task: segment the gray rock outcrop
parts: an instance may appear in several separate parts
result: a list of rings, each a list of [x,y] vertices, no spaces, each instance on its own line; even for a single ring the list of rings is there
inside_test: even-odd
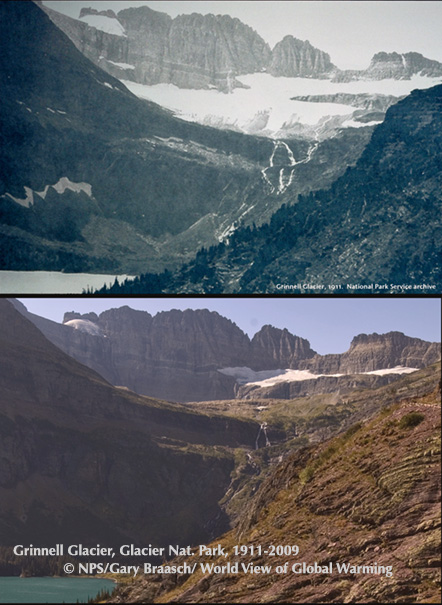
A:
[[[146,84],[171,83],[183,88],[206,88],[211,86],[226,91],[240,84],[234,80],[235,74],[253,73],[261,70],[267,64],[271,54],[270,48],[254,30],[237,19],[224,15],[202,15],[195,13],[188,15],[180,15],[173,19],[166,14],[145,7],[123,9],[117,15],[83,9],[79,17],[84,17],[90,14],[116,19],[126,33],[120,36],[104,32],[82,21],[70,18],[43,7],[55,24],[67,34],[81,52],[94,62],[114,76]]]
[[[267,71],[273,75],[277,76],[294,77],[317,77],[328,74],[336,68],[331,62],[328,54],[320,50],[315,48],[307,41],[300,40],[288,35],[274,47],[270,63]]]
[[[409,52],[402,54],[395,52],[390,53],[380,52],[374,55],[368,68],[364,70],[337,70],[333,75],[333,81],[340,82],[348,82],[354,80],[365,79],[372,80],[395,79],[409,79],[415,75],[419,75],[429,77],[438,77],[442,76],[442,63],[426,58],[422,54],[415,52]]]

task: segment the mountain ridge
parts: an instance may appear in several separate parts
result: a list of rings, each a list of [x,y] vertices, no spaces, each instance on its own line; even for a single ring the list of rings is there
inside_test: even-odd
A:
[[[148,312],[134,310],[127,306],[108,310],[99,315],[67,312],[62,325],[28,313],[23,305],[15,303],[20,311],[33,322],[57,346],[80,362],[92,367],[113,384],[125,386],[139,393],[177,401],[199,401],[240,398],[250,392],[259,398],[259,386],[240,386],[241,368],[255,372],[270,371],[275,375],[283,369],[308,370],[313,380],[316,374],[345,374],[341,382],[346,391],[361,380],[368,384],[384,384],[395,379],[395,375],[364,377],[357,378],[356,374],[398,367],[422,368],[440,359],[440,343],[430,343],[395,332],[385,334],[361,335],[354,338],[348,351],[342,354],[318,355],[307,340],[291,334],[288,330],[265,325],[251,338],[229,319],[208,310],[165,311],[152,316]],[[339,380],[325,377],[314,386],[313,381],[300,382],[292,388],[334,390]],[[274,387],[275,396],[287,398],[283,393],[284,385]],[[267,397],[272,395],[273,391],[267,392]],[[70,322],[89,322],[84,324]]]
[[[255,421],[223,417],[215,414],[201,414],[179,405],[137,395],[129,390],[114,387],[96,372],[79,363],[56,347],[6,299],[0,299],[0,364],[1,417],[0,524],[3,547],[19,543],[24,537],[35,544],[76,543],[80,534],[82,544],[125,544],[127,540],[144,544],[150,540],[167,545],[174,542],[178,532],[188,541],[203,541],[229,525],[228,519],[218,503],[230,483],[230,474],[235,465],[233,451],[240,446],[253,447],[259,426]]]
[[[173,18],[167,14],[144,7],[124,9],[117,13],[86,8],[81,9],[79,19],[73,19],[44,6],[40,5],[60,28],[66,32],[80,50],[90,59],[112,75],[144,84],[171,83],[184,88],[205,88],[214,86],[227,93],[234,87],[242,85],[234,77],[238,75],[266,71],[278,77],[332,77],[334,81],[350,81],[356,79],[406,79],[418,73],[430,77],[442,76],[442,63],[428,59],[416,51],[403,54],[380,52],[374,54],[369,66],[363,70],[342,70],[333,65],[328,54],[312,46],[309,41],[299,40],[289,33],[271,48],[256,31],[239,19],[224,15],[183,14]],[[125,33],[118,35],[107,33],[105,25],[95,27],[84,20],[89,14],[115,20],[125,28]],[[99,46],[94,45],[97,35],[100,41]],[[201,49],[208,45],[207,52]]]

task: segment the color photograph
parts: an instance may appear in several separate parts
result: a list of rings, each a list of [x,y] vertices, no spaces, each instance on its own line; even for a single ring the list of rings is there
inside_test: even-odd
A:
[[[0,298],[0,603],[440,603],[440,423],[441,387],[440,300],[435,298],[264,298],[260,299],[80,298]]]

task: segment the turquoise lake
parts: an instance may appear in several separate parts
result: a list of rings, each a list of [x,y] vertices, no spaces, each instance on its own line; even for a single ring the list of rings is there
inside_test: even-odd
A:
[[[86,578],[62,578],[46,577],[30,578],[8,577],[0,577],[0,603],[12,603],[16,604],[25,603],[64,603],[87,603],[88,599],[96,596],[102,589],[106,589],[111,593],[116,584],[113,581],[104,579]]]

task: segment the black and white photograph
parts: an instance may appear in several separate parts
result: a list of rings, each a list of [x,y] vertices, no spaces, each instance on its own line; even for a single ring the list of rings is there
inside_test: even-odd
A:
[[[5,1],[0,6],[1,149],[0,202],[0,291],[4,294],[304,294],[439,294],[442,289],[441,239],[442,163],[442,3],[437,1],[291,1],[287,2],[217,1]]]

